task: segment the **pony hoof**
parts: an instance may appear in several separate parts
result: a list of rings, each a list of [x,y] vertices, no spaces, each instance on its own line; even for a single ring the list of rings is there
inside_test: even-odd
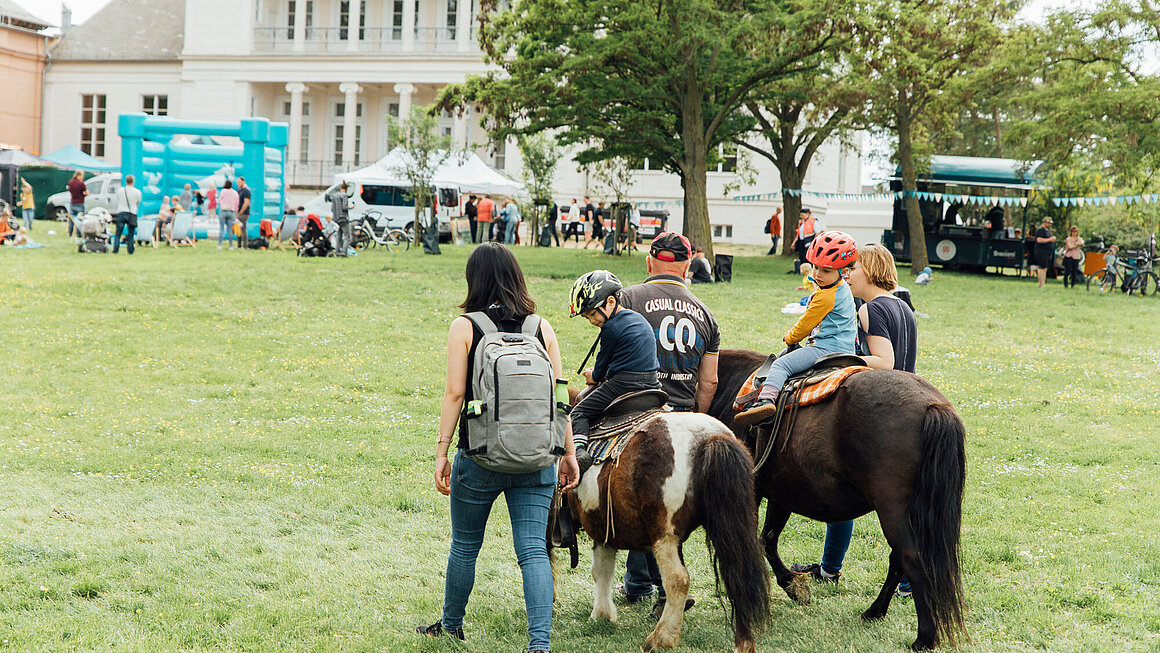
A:
[[[811,595],[809,575],[804,573],[795,573],[793,579],[788,582],[784,588],[788,596],[800,605],[806,605],[810,602]]]
[[[867,622],[871,622],[883,619],[887,615],[885,610],[880,611],[872,609],[868,609],[861,615],[861,619]]]
[[[734,652],[737,653],[756,653],[756,645],[754,640],[750,639],[745,639],[735,643]]]
[[[590,616],[594,620],[605,620],[614,623],[617,621],[618,616],[614,605],[610,611],[599,610],[594,608]]]
[[[661,649],[669,649],[673,648],[678,644],[679,638],[672,639],[654,635],[649,635],[641,649],[646,652]]]
[[[911,650],[916,651],[920,651],[933,650],[935,647],[935,641],[925,641],[918,639],[910,646]]]

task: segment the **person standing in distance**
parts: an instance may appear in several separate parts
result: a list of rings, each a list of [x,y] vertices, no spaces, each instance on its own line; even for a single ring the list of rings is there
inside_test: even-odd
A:
[[[806,254],[809,248],[818,232],[817,220],[813,217],[811,209],[807,207],[802,207],[800,211],[799,221],[795,235],[795,239],[791,245],[796,251],[798,255],[798,261],[795,265],[795,270],[791,273],[796,273],[801,263],[806,262]]]
[[[127,237],[127,250],[129,255],[134,254],[135,244],[135,234],[138,213],[142,192],[134,187],[134,175],[127,175],[124,183],[116,194],[117,204],[116,226],[114,239],[113,254],[118,253],[121,242],[123,230]]]
[[[332,214],[338,229],[337,255],[345,257],[352,241],[349,213],[350,196],[348,192],[349,187],[347,182],[343,181],[338,190],[331,196]]]
[[[83,171],[77,170],[67,184],[67,189],[70,195],[70,201],[69,212],[71,217],[77,219],[85,212],[85,196],[88,194],[87,187],[83,180],[84,176]],[[67,232],[70,237],[74,236],[75,225],[74,224],[75,220],[70,219]],[[79,232],[75,234],[79,238]]]
[[[474,195],[470,195],[468,200],[464,207],[464,213],[469,221],[471,242],[478,243],[477,232],[477,197]]]
[[[240,234],[238,238],[238,245],[240,249],[244,249],[248,247],[248,220],[251,209],[251,200],[252,196],[251,191],[246,185],[244,177],[239,176],[237,179],[237,192],[239,196],[239,207],[237,213],[237,219],[240,223]]]
[[[669,405],[676,411],[707,412],[715,394],[718,382],[717,372],[720,337],[718,325],[711,311],[689,291],[684,282],[693,254],[688,238],[673,232],[663,232],[652,241],[646,263],[648,276],[644,282],[621,290],[622,305],[641,314],[652,327],[657,341],[658,381],[669,396]],[[658,618],[665,604],[665,594],[656,561],[650,552],[629,552],[623,586],[618,586],[631,604],[652,597],[655,589],[658,597],[651,613]],[[693,599],[686,601],[686,610],[693,606]]]
[[[767,222],[765,228],[765,232],[770,235],[772,243],[771,249],[767,252],[767,256],[772,256],[777,255],[778,244],[780,240],[782,227],[780,217],[782,212],[782,208],[778,207]]]

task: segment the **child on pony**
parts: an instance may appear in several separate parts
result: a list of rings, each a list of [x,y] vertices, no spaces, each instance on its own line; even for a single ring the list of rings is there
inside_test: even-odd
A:
[[[813,278],[817,289],[811,294],[806,311],[782,338],[786,345],[795,345],[810,335],[810,343],[778,358],[774,361],[753,406],[735,416],[735,422],[742,426],[758,424],[774,416],[777,409],[777,399],[784,383],[791,375],[808,369],[823,355],[834,353],[854,354],[857,330],[856,311],[851,290],[842,277],[841,271],[857,259],[857,247],[853,238],[844,232],[828,231],[816,236],[807,253],[807,261],[813,265]]]

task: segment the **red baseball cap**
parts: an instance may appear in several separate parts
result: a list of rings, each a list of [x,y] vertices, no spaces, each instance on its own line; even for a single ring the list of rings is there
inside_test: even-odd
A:
[[[691,260],[692,250],[690,242],[685,236],[674,232],[663,232],[653,240],[650,249],[650,255],[659,260],[669,262],[681,262]]]

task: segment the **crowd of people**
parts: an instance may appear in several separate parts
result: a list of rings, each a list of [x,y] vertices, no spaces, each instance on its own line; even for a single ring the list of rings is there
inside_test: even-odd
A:
[[[575,487],[593,461],[587,450],[589,428],[613,399],[628,391],[662,388],[672,410],[707,412],[717,389],[717,363],[722,334],[710,308],[693,295],[687,280],[698,253],[684,236],[666,231],[652,241],[645,264],[648,276],[643,283],[625,288],[611,272],[596,269],[576,280],[570,294],[570,315],[583,317],[601,331],[595,365],[583,373],[595,389],[573,407],[555,463],[516,473],[497,472],[476,462],[485,422],[472,420],[479,407],[497,399],[478,395],[486,391],[471,380],[479,377],[480,346],[497,332],[534,338],[557,379],[563,378],[563,353],[550,323],[538,316],[519,265],[510,249],[497,242],[486,242],[474,250],[466,263],[467,297],[449,330],[447,372],[435,452],[434,487],[451,500],[451,546],[447,561],[442,615],[438,621],[415,628],[421,635],[465,638],[464,619],[491,505],[503,494],[507,504],[524,591],[530,652],[549,651],[552,620],[552,574],[546,550],[547,522],[555,484],[567,491]],[[897,285],[895,262],[889,251],[880,245],[859,246],[841,232],[822,232],[815,235],[805,256],[812,266],[810,308],[782,339],[787,346],[807,341],[804,347],[777,359],[756,403],[737,415],[738,421],[759,422],[769,412],[785,377],[827,352],[859,353],[870,368],[915,371],[917,355],[917,327],[912,310],[891,292]],[[663,611],[665,596],[657,565],[649,552],[631,552],[618,591],[629,604],[655,598],[653,617]],[[821,561],[794,567],[821,582],[838,582],[852,532],[852,522],[829,524]],[[491,220],[480,220],[482,201],[475,214],[480,233],[491,237]],[[549,436],[533,427],[518,436],[534,442]],[[901,584],[898,593],[908,595],[908,584]]]
[[[585,196],[582,203],[575,197],[567,207],[552,202],[544,206],[546,222],[541,228],[545,230],[547,243],[554,242],[556,246],[566,246],[570,238],[576,247],[587,249],[591,246],[599,248],[604,246],[603,240],[607,233],[615,229],[615,220],[610,207],[606,207],[604,201],[593,202],[589,196]],[[479,243],[492,241],[510,244],[520,244],[519,224],[526,220],[520,213],[519,205],[509,198],[503,198],[499,209],[491,195],[479,195],[471,194],[464,207],[464,214],[471,226],[472,242]],[[629,212],[627,223],[627,243],[634,248],[641,217],[638,205],[633,205]]]

